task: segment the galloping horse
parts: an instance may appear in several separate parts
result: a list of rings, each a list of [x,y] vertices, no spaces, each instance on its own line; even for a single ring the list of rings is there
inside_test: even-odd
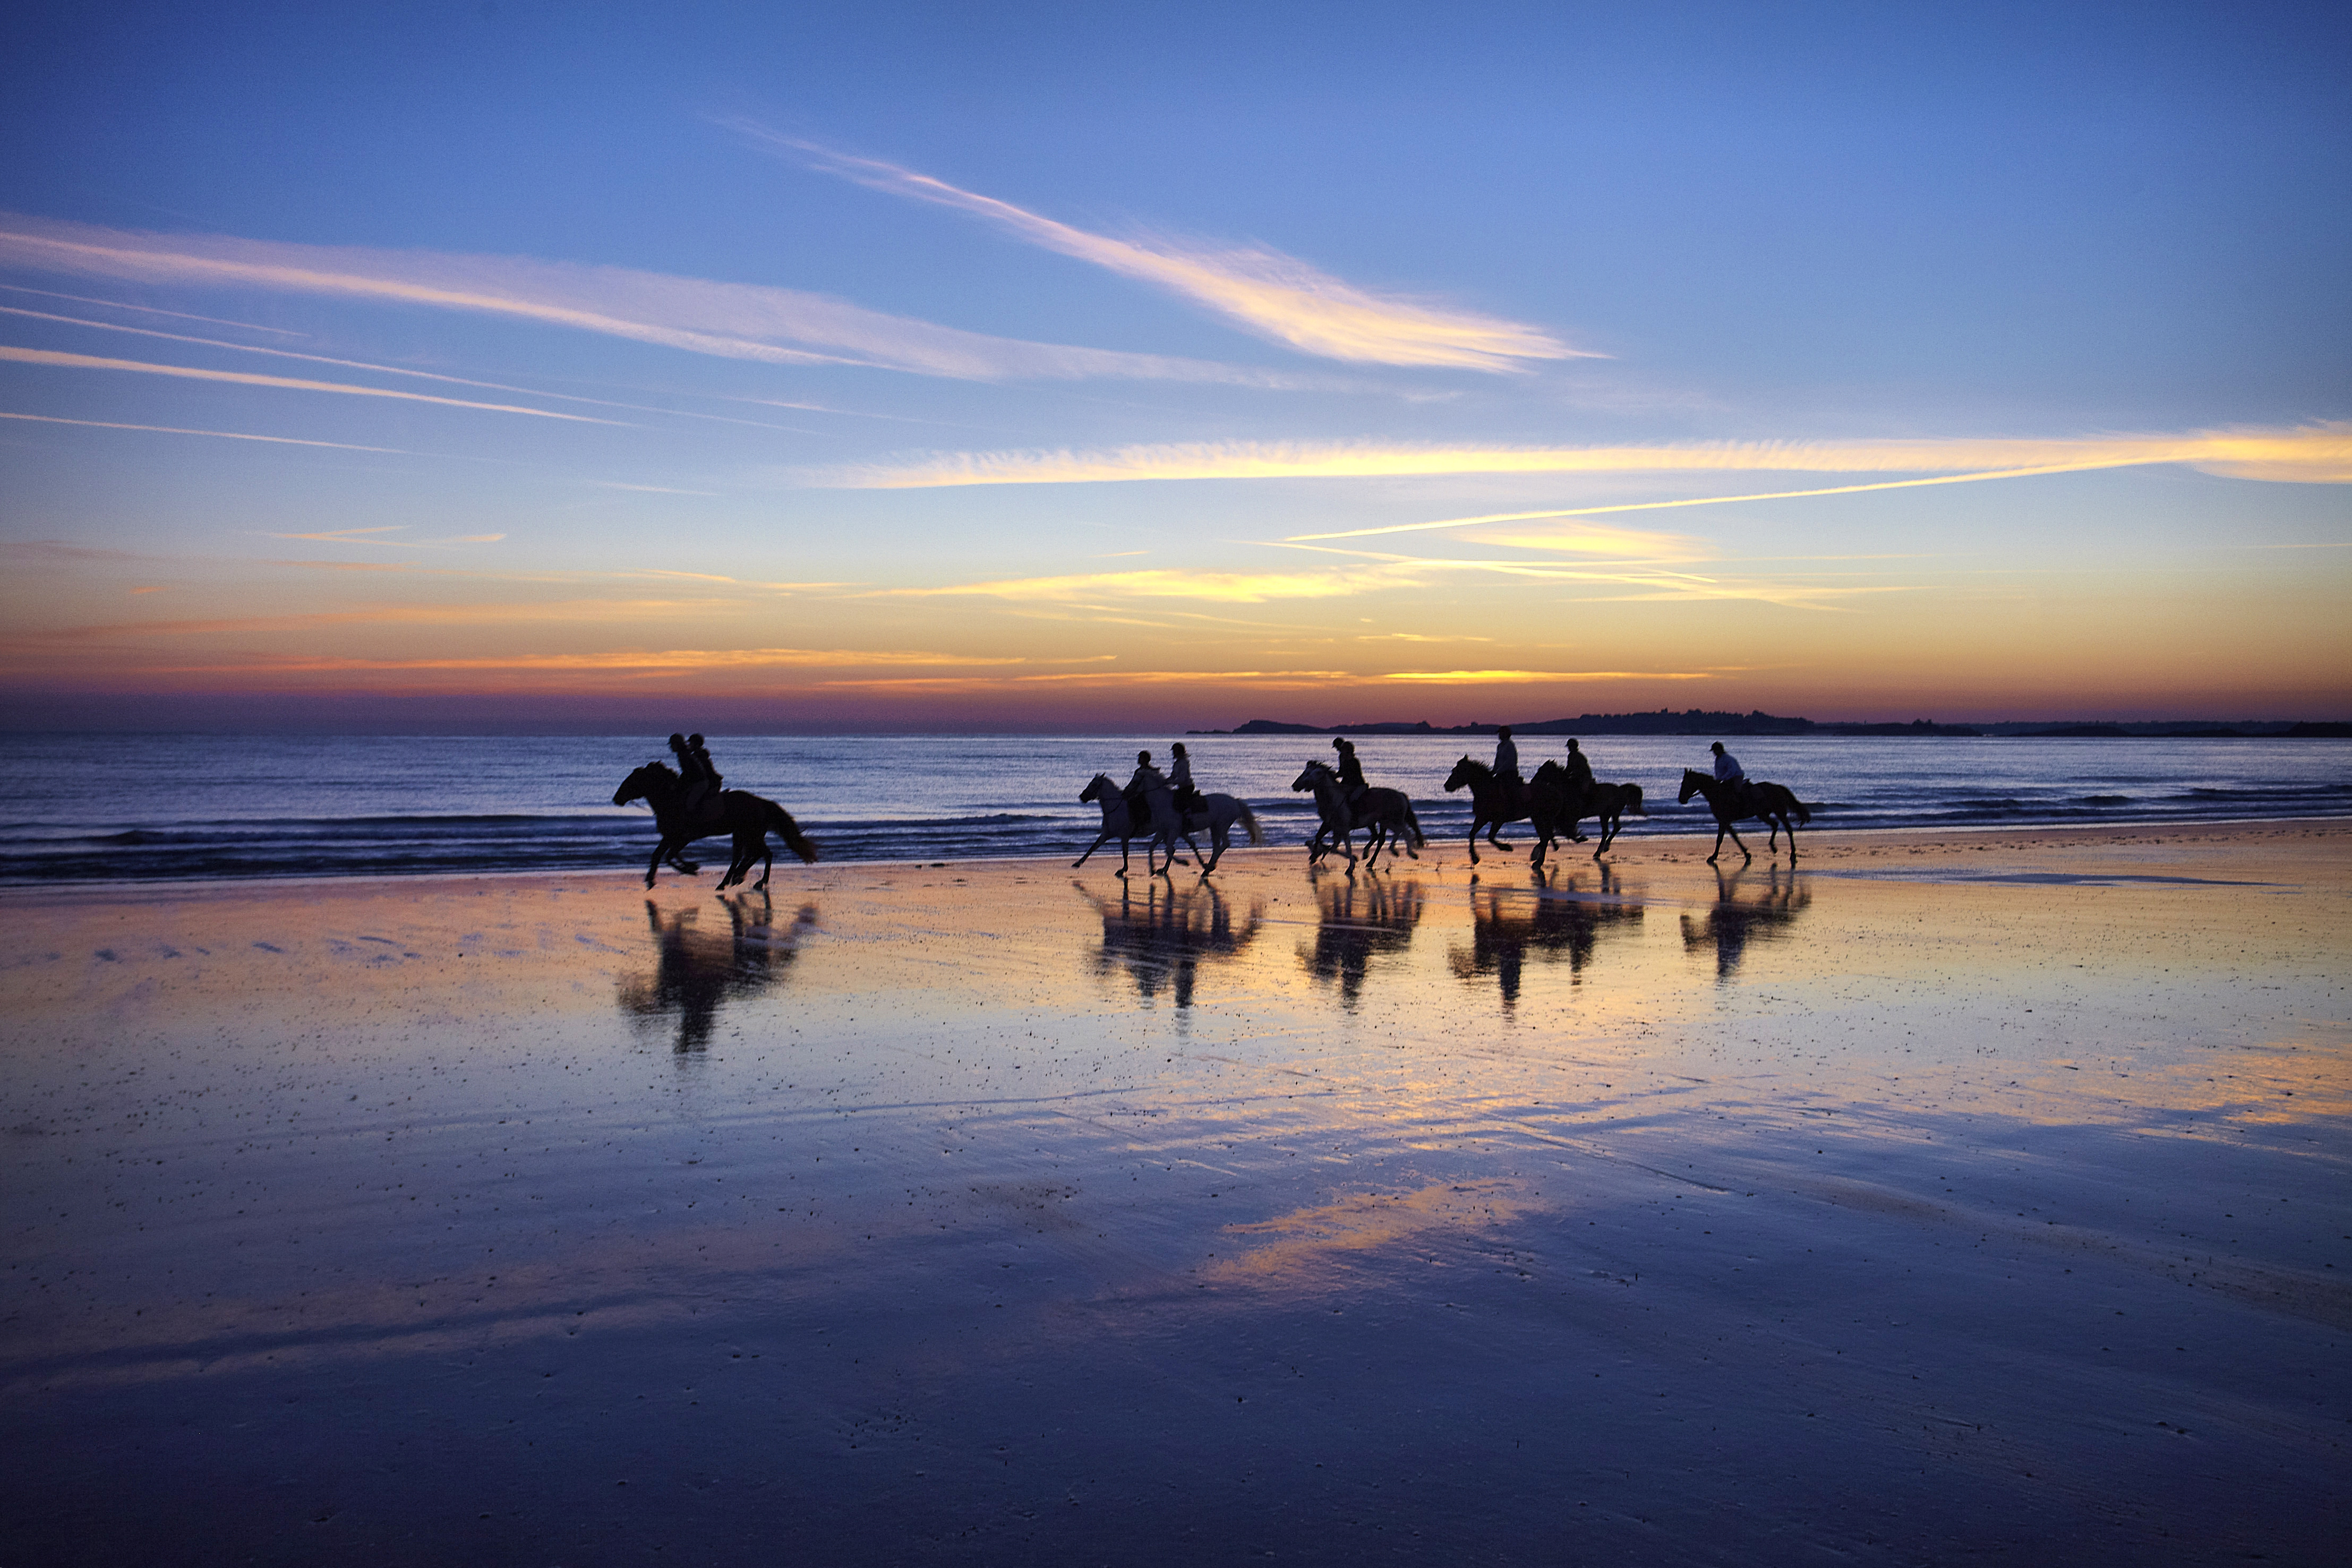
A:
[[[1531,858],[1530,866],[1541,867],[1547,852],[1563,835],[1581,842],[1576,829],[1580,818],[1591,815],[1602,831],[1593,856],[1596,861],[1610,848],[1622,830],[1622,817],[1626,811],[1645,815],[1640,786],[1634,783],[1594,783],[1580,793],[1571,789],[1561,764],[1549,759],[1539,766],[1530,783],[1531,821],[1538,835]]]
[[[1695,793],[1705,797],[1719,825],[1715,852],[1706,859],[1713,864],[1719,855],[1725,833],[1728,833],[1746,859],[1753,859],[1732,823],[1751,818],[1766,821],[1771,830],[1767,852],[1776,852],[1778,832],[1786,828],[1790,839],[1791,865],[1797,858],[1796,825],[1810,822],[1810,810],[1786,787],[1760,780],[1748,780],[1743,785],[1719,783],[1706,773],[1685,769],[1677,803],[1687,803]]]
[[[782,806],[745,790],[721,790],[716,814],[709,812],[709,801],[704,801],[705,813],[689,817],[684,800],[685,787],[676,771],[656,760],[635,769],[615,791],[612,801],[616,807],[643,797],[652,809],[661,835],[646,874],[646,886],[653,887],[659,865],[696,839],[731,833],[734,850],[729,870],[718,884],[720,890],[742,882],[755,855],[762,860],[762,875],[755,887],[767,887],[773,863],[766,835],[773,830],[803,862],[816,862],[819,854]]]
[[[1122,847],[1121,876],[1128,874],[1129,843],[1134,837],[1147,837],[1147,866],[1153,874],[1165,874],[1167,867],[1152,867],[1153,846],[1165,841],[1172,863],[1174,836],[1181,833],[1201,862],[1203,877],[1213,871],[1230,844],[1230,832],[1236,821],[1243,826],[1252,845],[1263,844],[1263,833],[1247,803],[1228,794],[1218,793],[1202,796],[1205,810],[1188,815],[1162,830],[1160,823],[1137,824],[1132,820],[1123,790],[1106,775],[1097,773],[1079,796],[1080,803],[1097,803],[1102,812],[1103,827],[1096,841],[1072,867],[1079,867],[1109,839],[1118,838]],[[1213,854],[1202,858],[1190,835],[1205,828],[1212,834]]]
[[[1511,793],[1495,779],[1491,768],[1465,755],[1456,762],[1444,787],[1449,793],[1469,784],[1473,804],[1473,819],[1468,840],[1472,865],[1478,864],[1477,839],[1482,827],[1492,848],[1507,852],[1517,848],[1495,837],[1500,825],[1530,818],[1530,802],[1525,793]]]
[[[1330,832],[1345,854],[1351,872],[1357,859],[1350,841],[1352,831],[1360,827],[1368,830],[1367,870],[1371,868],[1383,846],[1388,847],[1393,860],[1396,844],[1402,844],[1408,856],[1418,859],[1418,846],[1426,842],[1409,799],[1401,791],[1381,788],[1367,788],[1355,807],[1350,808],[1334,769],[1318,760],[1309,761],[1292,785],[1293,791],[1313,790],[1322,827],[1310,841],[1310,864],[1327,852],[1317,845],[1324,831]]]

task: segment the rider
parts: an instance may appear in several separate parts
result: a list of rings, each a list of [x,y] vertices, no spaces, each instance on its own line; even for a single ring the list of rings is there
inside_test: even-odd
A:
[[[1737,798],[1744,803],[1749,795],[1748,782],[1740,763],[1719,741],[1711,744],[1710,749],[1714,755],[1713,771],[1715,779],[1719,783],[1731,786]]]
[[[722,780],[710,758],[700,733],[685,737],[674,733],[668,738],[668,747],[677,760],[680,779],[683,788],[682,805],[688,814],[698,814],[716,795]]]
[[[1129,807],[1130,821],[1139,826],[1150,821],[1150,796],[1153,791],[1164,791],[1170,788],[1168,779],[1152,765],[1149,750],[1139,750],[1138,765],[1124,792]]]
[[[1340,756],[1337,771],[1343,797],[1352,810],[1360,801],[1368,789],[1361,767],[1351,742],[1343,737],[1335,737],[1331,744]]]
[[[1567,755],[1564,769],[1569,789],[1580,792],[1591,790],[1594,784],[1594,778],[1590,761],[1580,750],[1579,741],[1571,737],[1567,744]]]
[[[1172,760],[1169,781],[1173,792],[1173,809],[1180,817],[1205,810],[1205,801],[1192,779],[1190,759],[1185,744],[1179,742],[1171,745]]]
[[[1507,792],[1502,797],[1507,800],[1525,800],[1525,783],[1520,774],[1517,749],[1508,727],[1500,727],[1497,731],[1493,774],[1495,785]]]

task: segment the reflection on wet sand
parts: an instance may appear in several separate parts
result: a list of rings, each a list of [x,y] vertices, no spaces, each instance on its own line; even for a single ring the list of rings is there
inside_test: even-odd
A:
[[[617,1003],[640,1032],[656,1032],[675,1020],[674,1051],[680,1054],[706,1051],[723,1002],[753,998],[781,981],[796,956],[799,936],[815,925],[819,915],[814,904],[801,905],[791,925],[779,932],[772,924],[772,901],[761,894],[721,898],[730,921],[727,931],[701,926],[702,907],[691,904],[665,913],[653,898],[646,900],[646,917],[657,948],[655,970],[622,980]]]
[[[1531,950],[1539,962],[1552,963],[1565,956],[1576,984],[1603,932],[1636,933],[1644,912],[1640,904],[1590,902],[1502,889],[1473,890],[1471,943],[1466,946],[1450,944],[1447,961],[1454,976],[1467,982],[1490,974],[1496,977],[1505,1010],[1514,1007],[1520,992],[1524,966]],[[1599,867],[1597,886],[1583,886],[1591,873],[1580,872],[1565,878],[1555,891],[1570,894],[1591,892],[1614,897],[1622,890],[1612,867]]]
[[[1132,884],[1123,884],[1117,901],[1102,898],[1077,883],[1073,883],[1096,910],[1102,921],[1101,946],[1094,956],[1097,975],[1123,967],[1133,980],[1139,996],[1150,1001],[1172,982],[1174,1005],[1181,1009],[1192,1006],[1198,971],[1203,963],[1234,959],[1255,938],[1263,921],[1265,899],[1253,897],[1244,920],[1237,926],[1233,907],[1215,885],[1203,882],[1189,888],[1168,886],[1162,879],[1148,879],[1141,900],[1135,898]]]
[[[1297,952],[1311,977],[1320,982],[1339,981],[1343,1007],[1357,1003],[1372,956],[1377,954],[1402,954],[1408,947],[1427,903],[1420,881],[1324,879],[1316,882],[1319,925],[1312,948],[1302,946]]]
[[[1769,942],[1780,939],[1811,899],[1811,883],[1795,869],[1785,870],[1776,865],[1765,872],[1765,883],[1740,897],[1740,885],[1753,869],[1746,866],[1727,872],[1717,870],[1718,900],[1702,919],[1685,914],[1680,918],[1685,951],[1702,948],[1711,941],[1716,952],[1717,982],[1727,982],[1735,977],[1750,941]]]

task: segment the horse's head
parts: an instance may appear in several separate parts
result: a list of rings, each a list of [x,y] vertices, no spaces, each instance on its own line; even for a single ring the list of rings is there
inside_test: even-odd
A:
[[[1547,759],[1538,766],[1534,772],[1533,779],[1537,780],[1558,779],[1564,777],[1564,769],[1557,760]]]
[[[1490,770],[1469,757],[1464,756],[1457,762],[1448,776],[1443,788],[1450,793],[1460,789],[1466,783],[1475,786],[1485,781],[1490,775]]]
[[[1684,772],[1677,800],[1677,804],[1687,804],[1694,795],[1704,791],[1710,780],[1707,775],[1687,768]]]
[[[1310,760],[1293,782],[1291,788],[1295,792],[1314,789],[1322,779],[1331,776],[1331,770],[1319,760]]]
[[[612,802],[617,807],[640,798],[650,800],[652,791],[676,786],[678,777],[659,761],[653,761],[640,767],[627,776],[614,793]]]
[[[1090,803],[1108,799],[1117,793],[1117,787],[1108,776],[1097,772],[1082,791],[1079,800],[1080,804]]]

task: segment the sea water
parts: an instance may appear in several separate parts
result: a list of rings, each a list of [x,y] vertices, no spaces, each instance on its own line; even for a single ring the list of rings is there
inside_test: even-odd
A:
[[[362,737],[18,734],[0,737],[13,789],[0,819],[0,883],[543,871],[643,866],[656,839],[648,810],[609,803],[632,768],[667,755],[662,737]],[[2339,740],[1807,737],[1726,739],[1751,776],[1785,783],[1811,806],[1814,829],[1965,828],[2148,823],[2352,814],[2352,743]],[[1143,747],[1165,768],[1171,735],[1069,737],[716,737],[709,744],[728,783],[782,803],[829,860],[923,861],[1079,854],[1096,836],[1100,813],[1077,797],[1097,771],[1123,784]],[[1328,736],[1186,737],[1199,786],[1248,800],[1271,842],[1299,843],[1313,830],[1312,799],[1289,788],[1305,761],[1333,758]],[[1676,806],[1681,770],[1711,763],[1706,737],[1595,737],[1585,747],[1600,779],[1639,783],[1649,815],[1627,820],[1629,837],[1712,831],[1703,800]],[[1441,788],[1458,756],[1492,757],[1484,737],[1373,737],[1356,741],[1370,782],[1405,790],[1431,838],[1458,841],[1469,825],[1468,797]],[[1529,737],[1519,749],[1525,772],[1565,751],[1561,738]]]

